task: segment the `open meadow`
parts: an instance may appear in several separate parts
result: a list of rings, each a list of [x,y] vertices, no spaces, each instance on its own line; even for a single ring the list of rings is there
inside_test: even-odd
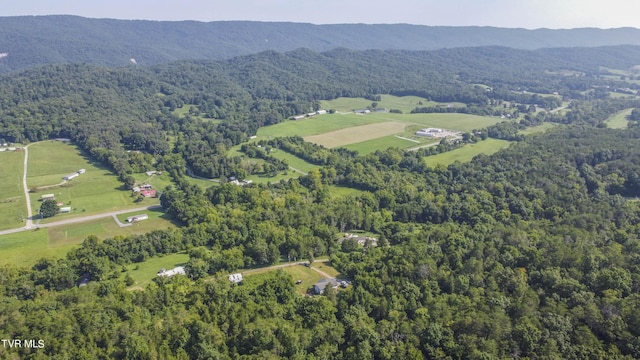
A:
[[[511,143],[510,141],[494,139],[486,139],[486,140],[471,144],[467,144],[461,148],[435,155],[425,157],[424,160],[427,165],[431,166],[435,166],[439,164],[448,165],[457,161],[464,162],[471,161],[476,155],[481,154],[490,155],[504,148],[508,147]]]
[[[113,211],[123,210],[129,207],[137,207],[159,203],[158,198],[147,198],[140,202],[136,202],[130,191],[126,190],[123,184],[110,170],[86,157],[82,153],[76,146],[66,143],[50,141],[31,144],[29,152],[27,184],[32,191],[30,195],[32,207],[35,214],[40,207],[42,194],[54,194],[56,200],[64,205],[72,208],[69,214],[59,214],[51,218],[43,219],[41,223],[46,223],[74,217]],[[62,184],[64,176],[75,172],[84,168],[86,172],[67,182]]]
[[[543,124],[531,127],[518,131],[518,134],[526,135],[530,135],[543,133],[559,125],[555,123],[545,122]]]
[[[338,147],[351,144],[375,139],[399,133],[403,133],[406,123],[395,121],[390,121],[357,126],[328,132],[322,134],[304,137],[305,141],[315,143],[330,148]]]
[[[144,262],[129,264],[126,266],[127,272],[122,275],[123,281],[126,277],[128,273],[134,280],[134,284],[128,289],[143,289],[157,277],[157,273],[162,269],[169,270],[179,266],[184,266],[189,260],[189,255],[183,251],[179,253],[171,254],[160,257],[154,257],[146,259]]]
[[[24,220],[27,216],[27,212],[22,184],[24,156],[24,152],[4,151],[0,153],[0,162],[2,166],[0,173],[0,203],[0,230],[15,228],[24,226]]]
[[[627,109],[619,112],[607,119],[605,122],[608,128],[617,129],[623,129],[627,128],[629,122],[628,118],[631,113],[633,109]]]
[[[76,224],[64,225],[21,232],[0,236],[0,251],[3,255],[0,259],[0,265],[9,263],[20,266],[31,266],[39,259],[43,257],[61,258],[71,249],[80,244],[90,235],[95,235],[101,240],[119,235],[143,234],[158,229],[163,229],[176,226],[159,210],[147,210],[143,211],[150,216],[148,220],[138,222],[126,227],[119,227],[112,217]],[[119,219],[124,222],[126,217],[138,214],[133,213],[118,215]]]
[[[416,96],[404,96],[400,97],[392,95],[380,95],[380,101],[375,101],[377,104],[377,108],[385,109],[389,110],[394,109],[402,111],[404,113],[408,113],[418,107],[434,107],[439,105],[444,106],[452,105],[458,107],[463,107],[466,105],[462,103],[440,103],[432,101]],[[343,97],[332,100],[324,100],[320,102],[322,109],[333,109],[339,112],[349,112],[358,109],[365,109],[369,106],[371,106],[374,101],[362,98],[346,98]]]

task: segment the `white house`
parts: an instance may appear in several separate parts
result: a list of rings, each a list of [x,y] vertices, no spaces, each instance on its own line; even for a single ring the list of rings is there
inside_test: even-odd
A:
[[[54,199],[55,197],[55,195],[53,194],[45,194],[41,196],[41,200],[45,201],[43,200]]]
[[[76,172],[79,174],[84,174],[86,171],[86,169],[81,169]]]
[[[186,275],[185,267],[179,266],[173,269],[169,270],[162,269],[156,274],[159,276],[167,277],[171,277],[177,275]]]
[[[68,181],[69,180],[70,180],[80,175],[77,173],[72,173],[74,174],[70,174],[64,177],[63,179]]]
[[[415,134],[417,136],[429,137],[433,137],[436,135],[433,133],[428,131],[428,129],[420,129],[422,130],[418,130]]]
[[[230,274],[228,278],[232,283],[239,283],[243,281],[243,278],[241,273],[237,273],[233,274]]]
[[[71,211],[71,207],[60,207],[59,210],[60,213],[70,213]]]

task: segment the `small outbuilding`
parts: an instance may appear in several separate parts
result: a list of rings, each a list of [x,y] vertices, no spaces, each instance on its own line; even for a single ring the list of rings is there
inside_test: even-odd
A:
[[[233,283],[239,283],[243,281],[243,277],[241,273],[236,273],[234,274],[230,274],[228,277],[229,281]]]
[[[126,221],[130,223],[149,219],[147,214],[139,214],[141,215],[137,215],[129,217],[128,217]]]
[[[60,207],[59,210],[60,213],[70,213],[71,211],[71,207],[67,206],[68,207]]]

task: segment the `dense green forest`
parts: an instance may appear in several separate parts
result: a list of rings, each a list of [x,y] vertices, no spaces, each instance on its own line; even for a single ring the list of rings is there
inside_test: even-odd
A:
[[[640,127],[633,112],[627,130],[606,129],[604,121],[621,110],[640,107],[634,98],[613,98],[600,87],[638,89],[636,84],[599,77],[599,66],[631,67],[638,47],[619,48],[625,56],[610,58],[610,49],[568,49],[547,53],[491,47],[418,52],[336,50],[321,54],[303,49],[284,54],[269,52],[218,62],[182,62],[147,68],[108,69],[86,65],[53,66],[5,76],[0,87],[0,138],[10,141],[31,141],[68,136],[126,180],[130,173],[153,166],[171,174],[175,185],[164,190],[161,200],[164,211],[181,224],[180,228],[100,240],[92,235],[63,259],[41,259],[32,268],[0,267],[0,336],[9,339],[43,339],[44,349],[0,349],[0,358],[241,359],[499,359],[503,358],[628,359],[640,358],[640,256],[640,155]],[[488,112],[497,102],[517,101],[526,113],[521,119],[465,134],[464,141],[472,142],[487,136],[518,141],[492,156],[479,155],[470,163],[428,168],[422,158],[456,145],[446,144],[411,152],[394,149],[380,150],[365,156],[342,149],[327,149],[295,137],[274,139],[261,145],[276,146],[321,167],[297,179],[265,185],[234,186],[226,183],[203,191],[186,179],[187,168],[210,177],[236,176],[236,159],[227,156],[228,149],[252,136],[258,128],[317,107],[319,100],[347,96],[374,96],[378,94],[415,95],[443,101],[461,101]],[[294,279],[279,270],[259,281],[232,285],[220,276],[239,269],[273,264],[290,256],[308,259],[324,256],[353,283],[349,288],[309,298],[296,295]],[[178,251],[188,251],[187,277],[159,278],[143,290],[127,290],[126,265]],[[337,234],[358,229],[378,235],[378,246],[362,248],[338,245]],[[535,93],[559,93],[569,104],[565,112],[550,112]],[[545,122],[564,124],[541,135],[521,135],[519,129]],[[242,150],[277,167],[284,165],[248,144]],[[572,63],[565,54],[588,52],[596,58]],[[154,164],[128,154],[128,148],[152,154]],[[171,111],[189,104],[194,116],[180,117]],[[335,185],[358,190],[344,196],[333,196]],[[86,287],[75,287],[83,276],[92,280]],[[528,112],[528,105],[539,105],[543,111]],[[563,70],[582,74],[575,76],[557,74]],[[199,120],[203,114],[220,122]],[[177,138],[172,149],[166,137]]]
[[[597,29],[591,28],[564,30],[539,29],[535,30],[485,27],[452,27],[399,24],[374,25],[356,24],[320,25],[301,23],[235,21],[202,22],[190,21],[159,21],[96,19],[60,15],[56,16],[30,16],[0,17],[0,54],[7,54],[0,58],[0,73],[51,64],[72,63],[84,63],[109,66],[150,65],[180,60],[199,59],[221,60],[271,50],[283,52],[305,47],[317,51],[326,51],[341,47],[358,50],[381,49],[431,50],[445,48],[477,46],[504,46],[523,49],[535,49],[557,47],[585,47],[623,45],[640,45],[640,30],[631,28],[609,29]]]

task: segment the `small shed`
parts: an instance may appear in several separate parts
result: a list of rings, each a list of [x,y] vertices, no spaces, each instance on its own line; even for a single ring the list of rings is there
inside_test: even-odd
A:
[[[70,213],[71,211],[71,207],[67,206],[68,207],[60,207],[59,210],[60,213]]]
[[[243,281],[243,278],[241,273],[236,273],[234,274],[230,274],[228,278],[230,282],[235,283],[239,283]]]
[[[55,195],[53,194],[44,194],[41,196],[41,200],[43,201],[45,200],[54,199],[55,197]]]

